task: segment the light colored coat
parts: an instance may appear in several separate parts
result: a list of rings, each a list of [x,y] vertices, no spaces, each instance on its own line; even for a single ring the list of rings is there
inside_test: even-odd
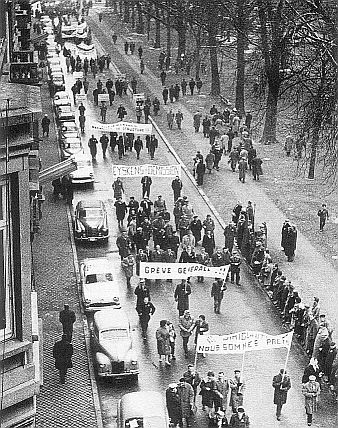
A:
[[[320,384],[316,381],[310,381],[306,383],[305,383],[302,388],[302,392],[305,398],[305,405],[306,413],[308,414],[312,414],[317,411],[317,407],[318,399],[320,392]]]

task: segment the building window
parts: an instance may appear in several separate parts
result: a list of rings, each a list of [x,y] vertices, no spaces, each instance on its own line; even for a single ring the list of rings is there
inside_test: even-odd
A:
[[[10,219],[8,215],[8,208],[7,198],[9,194],[8,189],[9,184],[3,181],[0,181],[0,341],[10,338],[13,335],[14,329],[13,297],[12,278],[10,258],[11,257],[10,232],[9,234],[10,226]]]

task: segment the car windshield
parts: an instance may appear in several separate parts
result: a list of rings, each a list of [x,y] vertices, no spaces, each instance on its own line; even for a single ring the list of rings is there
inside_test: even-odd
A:
[[[113,281],[113,277],[111,273],[97,273],[93,274],[88,274],[86,277],[86,282],[87,284],[91,283],[104,282]]]
[[[165,426],[165,424],[162,418],[158,416],[150,416],[152,417],[148,417],[134,418],[126,420],[125,424],[125,428],[157,428]]]
[[[101,218],[103,215],[103,213],[101,209],[97,208],[87,208],[85,209],[80,211],[80,217],[87,218]]]
[[[100,332],[100,339],[103,340],[112,340],[119,339],[128,338],[128,331],[125,329],[112,329],[108,330],[104,330]]]

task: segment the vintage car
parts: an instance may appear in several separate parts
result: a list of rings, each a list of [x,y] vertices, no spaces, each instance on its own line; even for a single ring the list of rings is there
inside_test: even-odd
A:
[[[109,236],[107,213],[104,203],[101,201],[80,201],[76,204],[74,223],[74,234],[75,240],[91,242],[100,241],[107,241]]]
[[[55,89],[54,88],[54,92],[63,91],[65,90],[65,83],[64,76],[62,72],[53,72],[51,75],[51,83]]]
[[[62,160],[66,160],[67,159],[71,156],[81,154],[83,153],[83,149],[82,145],[81,138],[77,137],[68,137],[60,141],[61,156]]]
[[[60,106],[66,105],[71,106],[71,100],[68,95],[68,97],[62,98],[55,100],[53,100],[54,108],[56,112],[58,108]]]
[[[86,312],[93,312],[104,309],[110,308],[119,309],[121,308],[120,297],[120,292],[119,285],[112,271],[111,266],[106,258],[101,258],[90,258],[83,260],[80,264],[80,278],[83,304]]]
[[[56,119],[57,123],[68,121],[75,121],[75,114],[71,106],[67,105],[60,105],[62,106],[58,106],[56,113]]]
[[[92,161],[89,157],[84,154],[79,154],[75,156],[75,160],[77,164],[77,169],[69,174],[71,181],[73,185],[89,185],[93,186],[94,182],[94,172],[93,168]]]
[[[161,393],[153,391],[140,391],[124,394],[118,403],[117,410],[117,427],[120,428],[170,428],[170,424],[165,401]]]
[[[95,357],[95,364],[98,377],[111,377],[120,378],[128,376],[137,377],[139,373],[138,359],[135,351],[133,347],[130,324],[127,316],[123,309],[108,309],[97,311],[94,315],[92,329],[92,344]]]

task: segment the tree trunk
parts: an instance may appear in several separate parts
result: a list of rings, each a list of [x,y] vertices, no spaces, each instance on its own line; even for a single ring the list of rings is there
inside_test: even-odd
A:
[[[195,78],[198,79],[200,76],[201,54],[200,56],[201,38],[201,31],[200,26],[197,30],[196,39],[195,62],[196,60],[196,74]]]
[[[132,29],[135,29],[135,6],[133,2],[131,4],[131,23]]]
[[[276,142],[277,115],[277,111],[279,92],[280,84],[279,77],[278,75],[274,78],[273,76],[269,78],[268,93],[266,111],[264,128],[263,132],[262,141],[266,144],[270,144]],[[274,81],[270,80],[274,79]]]
[[[244,94],[245,70],[245,62],[244,53],[246,42],[246,17],[244,9],[245,4],[245,0],[237,0],[237,15],[236,19],[237,35],[237,56],[236,79],[236,96],[235,105],[240,114],[244,115],[245,111]]]
[[[245,40],[245,36],[242,31],[237,31],[237,56],[236,79],[236,95],[235,106],[242,116],[245,114],[244,92],[245,72],[245,60],[244,56]]]
[[[156,25],[155,32],[155,43],[154,48],[160,48],[161,46],[161,24],[159,18],[159,9],[156,5],[155,10],[156,10],[156,14],[155,25]]]
[[[319,134],[317,128],[314,133],[311,145],[311,150],[310,161],[309,166],[308,179],[314,179],[315,177],[315,168],[316,162],[317,150],[319,142]]]
[[[127,1],[125,0],[124,5],[124,16],[123,20],[125,23],[129,23],[129,1]]]
[[[170,0],[168,0],[167,3],[168,10],[167,13],[167,51],[166,53],[168,58],[171,58],[171,19],[170,12],[171,14],[170,5]]]
[[[137,4],[138,20],[138,22],[137,33],[142,34],[144,34],[144,23],[142,9],[141,3],[138,0]]]
[[[150,37],[151,21],[151,15],[150,17],[151,9],[151,5],[148,5],[147,10],[147,40],[149,43]]]
[[[211,83],[211,95],[216,96],[220,95],[220,80],[218,67],[217,44],[216,37],[217,27],[210,24],[208,34],[208,38],[210,53],[211,78],[212,82]]]
[[[186,55],[185,54],[186,50],[186,25],[185,20],[183,14],[183,9],[182,12],[178,18],[177,17],[177,22],[178,42],[178,48],[177,59],[180,60],[182,54]]]

